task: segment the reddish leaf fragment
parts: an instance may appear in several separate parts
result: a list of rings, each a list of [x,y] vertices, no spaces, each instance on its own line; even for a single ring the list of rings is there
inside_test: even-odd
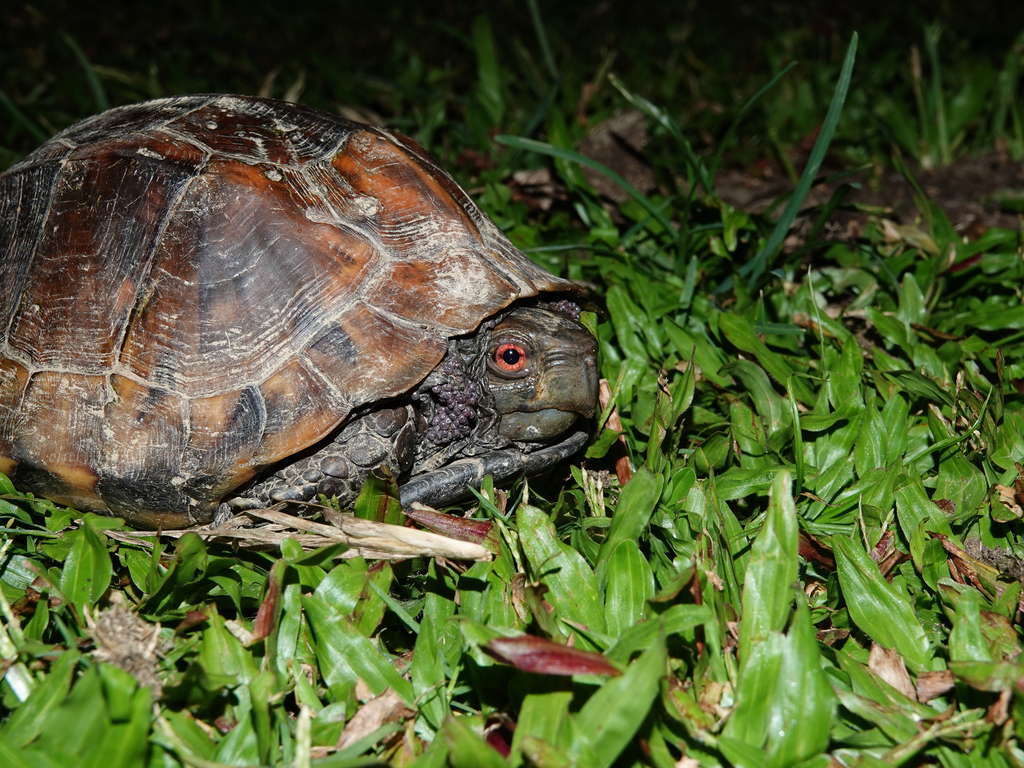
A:
[[[977,253],[958,262],[950,266],[946,271],[948,273],[955,273],[969,268],[979,264],[982,260],[984,253]]]
[[[870,553],[871,558],[877,563],[884,559],[892,549],[893,545],[894,535],[893,530],[887,529]]]
[[[941,331],[931,327],[922,324],[910,323],[911,327],[936,339],[947,341],[953,341],[961,339],[962,336]]]
[[[207,616],[204,611],[190,610],[175,629],[175,634],[179,636],[189,629],[197,625],[207,621]]]
[[[606,423],[607,428],[620,433],[615,445],[609,451],[608,455],[614,458],[616,471],[620,486],[624,486],[632,477],[632,470],[629,459],[622,424],[616,408],[612,408]],[[599,401],[602,412],[611,400],[611,389],[606,379],[601,378],[599,385]]]
[[[811,535],[800,530],[798,540],[798,555],[806,561],[815,563],[830,571],[835,571],[835,561],[831,551],[828,547]]]
[[[36,609],[36,605],[41,597],[41,592],[30,586],[26,587],[25,594],[18,600],[11,605],[11,611],[14,616],[19,617],[23,615],[33,615]]]
[[[254,642],[265,638],[270,635],[273,628],[281,593],[284,560],[279,560],[272,568],[268,581],[267,592],[259,608],[253,627],[252,638]]]
[[[616,676],[621,672],[601,654],[570,648],[545,639],[526,635],[509,638],[495,638],[488,642],[485,650],[498,660],[522,671],[538,674],[560,675],[594,674]]]
[[[431,532],[446,536],[461,541],[478,544],[493,552],[497,552],[497,542],[491,521],[464,518],[439,512],[427,506],[417,503],[413,503],[412,508],[404,513],[410,518]]]
[[[511,746],[516,724],[507,717],[501,716],[492,716],[488,721],[484,731],[484,737],[486,742],[500,754],[504,757],[508,757],[511,753]]]

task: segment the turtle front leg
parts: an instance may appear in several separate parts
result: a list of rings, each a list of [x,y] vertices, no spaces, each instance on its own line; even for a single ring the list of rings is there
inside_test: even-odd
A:
[[[520,476],[536,474],[549,467],[572,456],[586,444],[589,434],[586,430],[579,430],[571,434],[559,443],[528,452],[515,445],[473,457],[459,460],[414,477],[401,486],[401,499],[403,507],[408,508],[414,501],[435,507],[447,504],[469,495],[468,487],[479,488],[485,476],[489,475],[498,483]]]
[[[397,477],[411,468],[417,436],[417,417],[412,406],[375,408],[350,417],[336,433],[330,437],[316,450],[286,464],[277,466],[274,471],[241,490],[240,494],[226,500],[228,507],[235,511],[264,507],[280,502],[311,502],[321,496],[337,499],[341,509],[352,506],[369,472],[384,465]]]

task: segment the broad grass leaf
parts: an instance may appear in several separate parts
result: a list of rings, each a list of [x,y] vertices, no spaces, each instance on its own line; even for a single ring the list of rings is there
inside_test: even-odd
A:
[[[457,610],[454,598],[454,590],[449,587],[444,573],[440,572],[436,562],[432,559],[428,566],[427,577],[427,592],[424,598],[422,621],[430,617],[434,627],[434,641],[438,650],[451,660],[461,647],[461,636],[457,622],[452,620]]]
[[[949,638],[949,653],[951,661],[994,661],[992,655],[981,628],[981,611],[979,594],[975,589],[967,587],[959,596],[956,606],[956,616]]]
[[[653,471],[647,466],[640,467],[622,490],[605,540],[599,550],[596,572],[600,583],[604,584],[606,580],[605,571],[608,559],[623,541],[636,541],[645,530],[661,495],[664,483],[664,476]]]
[[[330,686],[338,682],[352,682],[361,679],[375,695],[380,695],[390,686],[408,706],[413,707],[415,698],[412,684],[399,673],[389,659],[366,637],[354,629],[350,619],[315,596],[303,596],[303,606],[315,639],[315,649],[325,681]]]
[[[613,285],[608,291],[606,301],[610,319],[615,330],[617,340],[622,349],[628,356],[643,360],[648,360],[648,353],[642,338],[653,333],[649,328],[650,320],[644,312],[632,302],[623,289]]]
[[[719,329],[731,343],[743,352],[754,354],[763,368],[781,385],[785,386],[795,371],[788,361],[781,355],[770,350],[756,334],[752,324],[746,319],[737,315],[725,313],[717,313]],[[806,404],[814,403],[815,398],[803,379],[795,378],[791,382],[792,390],[798,400]]]
[[[199,726],[195,718],[187,712],[168,708],[163,711],[161,715],[174,736],[178,738],[192,755],[204,759],[212,759],[216,745],[208,733]]]
[[[263,670],[249,682],[249,698],[251,705],[251,712],[261,764],[269,764],[271,757],[272,744],[274,736],[271,723],[270,702],[271,697],[280,693],[278,688],[276,675],[271,670]]]
[[[435,624],[433,615],[425,614],[421,620],[410,667],[413,691],[420,706],[420,711],[432,729],[438,730],[446,717],[452,714],[448,705],[443,660],[436,641]]]
[[[633,654],[647,649],[657,640],[659,633],[664,632],[666,637],[682,633],[714,620],[714,615],[709,605],[679,604],[670,607],[659,615],[633,625],[622,633],[614,646],[605,654],[610,660],[626,663]]]
[[[867,473],[886,466],[885,447],[890,437],[885,433],[885,426],[881,415],[872,402],[865,408],[864,415],[861,421],[857,440],[854,445],[854,453],[855,465],[858,477],[864,477]]]
[[[731,403],[729,408],[731,435],[734,446],[738,446],[740,454],[740,463],[742,468],[747,469],[765,468],[771,466],[766,442],[767,437],[765,429],[759,417],[742,401],[736,400]]]
[[[769,757],[768,764],[776,768],[796,765],[821,753],[829,743],[836,702],[831,686],[822,669],[817,640],[806,603],[801,595],[797,601],[797,609],[782,649],[779,685],[773,696],[775,702],[770,715],[768,749]]]
[[[682,359],[689,360],[691,355],[705,377],[718,386],[725,388],[733,386],[732,380],[724,369],[727,359],[721,349],[704,333],[690,332],[665,317],[663,327],[669,339]]]
[[[920,324],[925,320],[926,310],[924,297],[913,275],[906,273],[901,281],[899,291],[899,302],[896,317],[907,325]]]
[[[836,687],[835,692],[842,706],[853,714],[875,725],[891,740],[893,745],[907,742],[919,734],[918,726],[914,719],[893,707],[881,704],[874,700],[850,691]]]
[[[1013,689],[1024,673],[1024,664],[1013,661],[994,662],[988,661],[950,661],[949,668],[956,678],[965,682],[973,688],[983,691],[996,692]]]
[[[501,85],[501,74],[496,55],[496,48],[491,26],[487,16],[481,15],[474,20],[472,33],[474,50],[477,58],[477,70],[476,97],[485,110],[492,126],[500,125],[505,108]]]
[[[809,485],[816,495],[828,503],[832,503],[837,495],[850,485],[854,478],[855,472],[855,459],[849,456],[849,451],[827,451],[827,455],[822,457],[822,465],[818,475]],[[857,434],[857,430],[850,429],[850,434]]]
[[[749,360],[740,359],[729,363],[722,368],[720,372],[733,376],[742,384],[757,412],[762,418],[769,436],[785,424],[789,409],[783,398],[777,393],[768,376],[761,367]]]
[[[393,569],[389,563],[380,562],[370,566],[361,558],[352,558],[341,562],[330,571],[314,592],[316,596],[350,618],[361,633],[368,637],[380,623],[387,609],[385,602],[377,592],[368,585],[370,581],[384,593],[390,589],[394,576]]]
[[[768,729],[774,703],[774,696],[779,684],[779,676],[783,658],[784,636],[778,631],[772,630],[748,646],[742,660],[742,666],[736,690],[736,703],[723,731],[723,735],[756,748],[763,748],[769,736]]]
[[[909,406],[906,400],[900,394],[895,394],[888,399],[881,411],[884,434],[888,437],[885,443],[885,466],[891,466],[906,452],[909,430],[908,418],[909,414]]]
[[[847,403],[842,407],[830,413],[809,413],[800,416],[800,429],[810,432],[823,432],[832,428],[835,424],[845,421],[851,421],[858,416],[862,408],[858,403]]]
[[[551,522],[541,510],[530,505],[524,504],[518,508],[517,517],[519,524],[520,544],[530,564],[533,577],[546,585],[550,591],[546,597],[555,606],[560,616],[579,623],[601,633],[605,632],[605,618],[597,580],[593,572],[580,554],[560,541]]]
[[[201,636],[199,660],[206,673],[212,676],[219,676],[237,683],[248,683],[259,673],[252,654],[226,627],[223,619],[219,613],[215,604],[211,604],[206,610],[208,626]]]
[[[734,768],[767,768],[766,756],[762,748],[753,746],[740,739],[726,735],[721,735],[718,741],[719,750]]]
[[[982,503],[988,493],[988,484],[983,473],[962,455],[959,447],[952,446],[940,461],[934,494],[935,499],[946,499],[952,502],[956,513],[965,513],[977,509]]]
[[[953,405],[953,399],[949,392],[943,389],[930,378],[915,370],[902,370],[886,373],[886,377],[898,384],[901,388],[912,396],[919,397],[931,402],[949,407]]]
[[[780,473],[790,471],[790,467],[784,465],[767,468],[746,469],[734,467],[717,476],[714,481],[717,492],[723,500],[732,500],[739,499],[756,494],[762,494],[769,489]]]
[[[598,436],[586,449],[586,458],[603,458],[608,452],[611,447],[618,441],[619,436],[623,433],[607,428],[603,428]]]
[[[908,356],[912,355],[917,342],[916,336],[909,332],[907,326],[897,318],[872,307],[867,307],[865,311],[866,319],[873,325],[880,336],[896,345]]]
[[[864,365],[864,361],[861,350],[860,345],[856,343],[847,343],[841,346],[839,359],[828,372],[828,386],[829,398],[834,408],[840,409],[850,404],[863,405],[860,380]]]
[[[624,674],[605,683],[583,706],[575,718],[576,734],[567,754],[583,763],[581,758],[592,756],[596,759],[589,763],[595,768],[608,768],[632,740],[649,713],[651,707],[658,694],[665,669],[667,657],[663,639],[658,641],[628,667]]]
[[[234,726],[219,742],[213,757],[215,763],[237,766],[247,766],[258,765],[260,760],[259,747],[255,730],[250,714],[252,710],[239,708],[235,713],[239,720]]]
[[[98,668],[94,667],[85,670],[74,684],[66,697],[50,711],[33,746],[59,753],[80,758],[88,753],[90,749],[102,739],[110,724],[108,708],[104,695],[103,684]]]
[[[929,641],[911,606],[882,576],[876,564],[858,543],[844,536],[833,536],[832,543],[839,581],[850,616],[859,628],[881,645],[899,652],[914,672],[924,671],[931,654]]]
[[[28,697],[9,717],[0,729],[0,741],[21,749],[38,737],[49,715],[64,701],[70,689],[72,676],[81,657],[77,651],[69,650],[59,655],[46,676],[41,679]]]
[[[634,540],[626,540],[619,543],[607,562],[605,593],[607,632],[614,636],[618,636],[631,627],[639,620],[643,613],[646,601],[653,597],[655,590],[654,577],[649,563]]]
[[[560,737],[564,734],[563,723],[569,712],[569,707],[574,697],[570,681],[556,678],[535,678],[530,678],[530,691],[524,698],[520,709],[512,744],[512,753],[529,754],[530,744],[524,743],[528,737],[561,748],[568,747]]]
[[[1004,470],[1013,470],[1015,462],[1024,462],[1024,413],[1016,413],[1012,411],[1007,411],[1004,416],[1004,421],[1001,427],[997,432],[997,442],[992,448],[991,458],[994,464]]]
[[[784,471],[773,481],[765,522],[753,543],[751,556],[747,563],[743,589],[739,650],[742,670],[754,644],[765,640],[769,634],[783,629],[791,612],[794,594],[792,588],[798,573],[798,530],[795,506],[791,494],[792,476]]]
[[[948,521],[940,508],[929,498],[918,477],[904,473],[897,481],[897,487],[895,491],[897,518],[905,537],[909,540],[920,526],[925,530],[943,534],[957,541],[954,537]]]
[[[105,545],[105,539],[96,527],[96,516],[88,514],[84,516],[82,527],[75,533],[75,540],[62,570],[61,581],[61,589],[65,596],[77,605],[92,604],[99,600],[109,587],[113,571],[110,555]]]
[[[302,610],[301,601],[302,585],[298,583],[290,583],[285,586],[282,598],[282,609],[276,629],[276,637],[272,636],[268,642],[275,641],[273,659],[278,672],[285,680],[289,675],[288,670],[294,667],[298,661],[296,657],[299,647],[299,640],[302,627]]]
[[[879,705],[887,711],[898,717],[901,724],[918,722],[934,716],[934,710],[910,698],[882,679],[859,660],[855,659],[843,649],[833,649],[835,660],[839,667],[849,680],[849,686],[835,686],[835,692],[852,688],[852,692]]]
[[[152,697],[149,689],[136,688],[130,702],[130,708],[125,722],[113,722],[105,729],[99,742],[92,745],[87,755],[77,764],[83,768],[132,768],[144,764],[149,748],[149,735],[151,719]]]
[[[67,768],[68,763],[64,755],[49,752],[37,747],[30,747],[26,749],[17,749],[11,744],[0,738],[0,764],[8,768]]]
[[[98,664],[97,668],[100,676],[103,691],[110,717],[115,722],[127,720],[131,718],[134,697],[139,685],[135,678],[128,672],[111,664]]]
[[[957,326],[989,331],[1001,331],[1024,328],[1024,306],[1007,306],[1002,303],[979,307],[974,311],[958,314],[953,320]]]
[[[736,693],[736,703],[722,735],[733,740],[732,751],[745,762],[750,762],[750,752],[737,748],[740,743],[758,749],[765,748],[764,764],[773,768],[789,768],[821,753],[828,744],[836,702],[830,685],[822,669],[815,633],[806,604],[800,599],[788,635],[774,631],[754,645],[741,671]]]

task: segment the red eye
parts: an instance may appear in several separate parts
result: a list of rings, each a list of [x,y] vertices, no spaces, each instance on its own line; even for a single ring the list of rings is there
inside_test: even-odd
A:
[[[516,372],[520,370],[525,366],[527,359],[526,353],[522,347],[518,345],[510,343],[506,343],[499,346],[496,351],[494,357],[495,362],[499,369],[510,372]]]

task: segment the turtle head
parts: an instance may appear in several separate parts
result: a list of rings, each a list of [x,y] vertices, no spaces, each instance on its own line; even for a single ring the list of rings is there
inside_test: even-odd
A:
[[[517,441],[547,442],[563,433],[581,416],[592,417],[596,406],[598,389],[597,344],[593,336],[579,323],[559,312],[539,307],[521,307],[508,314],[492,331],[487,356],[487,380],[500,417],[499,434]]]

